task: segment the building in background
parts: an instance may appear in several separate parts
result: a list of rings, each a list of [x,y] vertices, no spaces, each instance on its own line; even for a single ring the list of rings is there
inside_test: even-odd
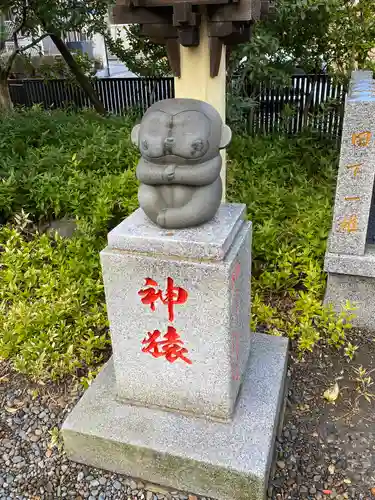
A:
[[[99,33],[93,36],[93,43],[94,57],[102,61],[103,69],[98,71],[96,76],[100,78],[133,78],[139,76],[128,70],[128,68],[118,58],[107,49],[104,39]],[[119,37],[124,42],[125,48],[127,45],[127,41],[125,27],[127,25],[118,25],[110,24],[111,37],[116,41]]]
[[[68,47],[72,50],[80,50],[91,58],[98,59],[101,63],[103,69],[98,71],[97,76],[101,78],[107,77],[116,78],[129,78],[138,76],[128,70],[126,66],[114,55],[107,49],[103,36],[99,34],[90,37],[84,32],[70,32],[65,37],[65,41]],[[110,24],[111,35],[114,40],[121,38],[124,42],[126,47],[126,33],[124,29],[124,25],[116,25]],[[50,38],[46,37],[42,42],[44,55],[59,55],[59,52]]]
[[[16,40],[13,39],[14,23],[12,20],[9,19],[4,21],[4,25],[8,40],[5,41],[5,45],[4,52],[12,52],[16,49],[16,43],[20,49],[28,45],[32,42],[32,38],[21,33],[18,34]],[[42,42],[41,42],[31,47],[24,52],[32,56],[43,55],[43,46]]]
[[[69,49],[74,50],[79,50],[86,54],[91,58],[98,60],[101,64],[102,68],[96,75],[100,78],[130,78],[138,76],[133,73],[113,54],[107,49],[103,36],[99,34],[90,36],[84,31],[79,32],[69,32],[63,38]],[[5,52],[13,52],[16,47],[16,43],[20,47],[28,45],[32,43],[32,37],[26,35],[18,34],[16,40],[13,39],[14,22],[9,17],[5,22],[5,28],[9,35],[4,48]],[[39,43],[24,52],[31,56],[57,56],[60,54],[50,37],[46,37]],[[108,20],[111,35],[114,40],[121,38],[126,45],[127,40],[124,25],[118,25],[110,24]]]

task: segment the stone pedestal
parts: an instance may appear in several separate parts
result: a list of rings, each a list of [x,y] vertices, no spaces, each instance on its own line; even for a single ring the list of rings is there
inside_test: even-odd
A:
[[[251,223],[245,221],[245,205],[223,204],[212,222],[196,228],[174,231],[164,230],[151,223],[139,209],[108,234],[108,247],[101,253],[106,299],[114,355],[65,422],[63,432],[67,455],[74,460],[176,488],[224,500],[259,500],[264,498],[273,453],[275,436],[283,401],[286,364],[287,341],[281,338],[250,334]]]
[[[375,245],[368,245],[364,254],[359,256],[327,253],[325,260],[325,270],[328,271],[328,277],[325,298],[325,303],[334,305],[338,313],[348,300],[358,308],[353,313],[357,316],[350,322],[355,326],[366,328],[375,331]]]
[[[215,219],[209,223],[194,229],[168,231],[150,223],[140,208],[109,234],[109,245],[101,254],[108,315],[110,323],[118,399],[148,406],[154,405],[190,413],[225,419],[230,419],[248,358],[250,346],[250,300],[251,224],[244,221],[245,209],[244,205],[222,205]],[[141,351],[148,346],[143,341],[156,332],[161,332],[156,342],[164,342],[164,335],[179,335],[181,348],[185,349],[183,357],[172,361],[161,355],[163,346],[158,347],[159,355],[153,348],[148,352]]]

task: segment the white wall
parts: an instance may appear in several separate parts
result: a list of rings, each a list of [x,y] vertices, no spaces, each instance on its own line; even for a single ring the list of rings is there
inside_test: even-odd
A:
[[[93,54],[94,58],[100,60],[105,68],[106,66],[106,55],[104,39],[100,34],[95,34],[92,38],[93,50]],[[41,43],[42,49],[45,55],[53,55],[51,56],[59,55],[59,52],[50,37],[46,37]],[[111,24],[110,27],[111,34],[114,39],[121,38],[127,47],[127,40],[125,30],[122,28],[126,25],[115,25]],[[109,60],[117,60],[117,58],[108,52],[108,56]]]
[[[59,54],[59,52],[55,45],[51,39],[50,37],[46,37],[42,42],[44,50],[44,54],[47,55],[52,55],[54,56]]]
[[[106,63],[106,59],[104,39],[101,35],[98,34],[93,37],[94,47],[93,46],[94,53],[94,57],[100,59],[105,67]],[[119,38],[124,42],[125,48],[127,45],[127,40],[125,30],[123,29],[125,25],[115,25],[111,24],[110,27],[111,36],[115,41]],[[112,60],[117,60],[116,56],[112,55],[108,50],[108,59],[114,61]]]
[[[93,54],[94,58],[100,60],[102,63],[104,68],[106,66],[105,47],[104,39],[102,35],[98,34],[93,35]]]
[[[40,53],[44,54],[44,49],[42,44],[40,43],[36,45],[31,47],[23,52],[24,54],[33,55],[31,56],[39,55]],[[19,39],[18,40],[18,45],[20,48],[28,45],[32,43],[32,39],[27,37],[23,37]],[[12,41],[8,41],[6,42],[5,43],[5,51],[8,52],[13,52],[15,48],[14,46],[14,42]]]

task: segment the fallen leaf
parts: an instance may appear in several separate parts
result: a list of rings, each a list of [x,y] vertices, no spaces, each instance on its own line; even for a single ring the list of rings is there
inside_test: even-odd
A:
[[[338,398],[339,392],[339,387],[337,381],[336,383],[325,391],[323,395],[326,400],[330,402],[334,402]]]
[[[351,484],[351,480],[348,478],[344,478],[344,483],[349,484]]]
[[[335,468],[334,464],[330,464],[328,467],[328,470],[331,475],[335,473]]]
[[[302,411],[309,410],[310,407],[309,404],[301,404],[298,406],[298,410]]]
[[[18,410],[18,408],[6,407],[5,408],[8,413],[9,413],[13,414],[17,412]]]
[[[165,496],[169,495],[169,490],[165,489],[160,486],[153,484],[149,483],[145,485],[145,489],[148,491],[150,491],[157,494],[162,494]]]

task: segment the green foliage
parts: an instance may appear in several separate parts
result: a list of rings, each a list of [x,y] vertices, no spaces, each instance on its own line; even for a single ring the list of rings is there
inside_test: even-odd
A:
[[[137,159],[137,153],[130,142],[130,121],[122,118],[102,118],[91,112],[71,114],[60,111],[46,112],[34,107],[33,110],[0,116],[0,179],[0,217],[7,219],[13,214],[22,210],[32,215],[34,221],[43,221],[65,217],[78,217],[86,232],[100,232],[104,235],[110,224],[114,224],[137,207],[137,185],[134,173],[134,169]]]
[[[55,379],[64,375],[74,373],[86,366],[90,367],[100,362],[109,343],[107,332],[107,322],[103,297],[103,289],[97,253],[99,249],[97,243],[89,238],[83,236],[66,241],[56,235],[52,238],[46,235],[36,236],[30,241],[26,241],[17,230],[4,227],[0,232],[0,249],[2,253],[0,273],[0,353],[2,357],[12,358],[15,369],[41,379],[46,378]]]
[[[11,12],[16,32],[20,26],[33,37],[38,37],[40,33],[40,29],[55,33],[62,33],[71,31],[92,30],[96,22],[104,20],[108,13],[109,6],[113,4],[112,0],[87,0],[83,2],[79,0],[60,0],[59,2],[48,0],[41,2],[31,2],[27,0],[1,0],[0,8],[3,13]]]
[[[15,227],[0,226],[0,357],[12,359],[15,369],[41,379],[54,379],[70,374],[87,375],[84,379],[89,381],[109,344],[102,281],[100,272],[99,251],[103,248],[107,231],[137,207],[137,184],[134,171],[137,155],[129,140],[131,122],[122,118],[104,119],[93,113],[70,114],[61,111],[47,112],[35,109],[0,117],[0,202],[3,220],[13,218]],[[78,233],[72,240],[66,240],[56,236],[33,234],[32,223],[72,216],[77,219]]]
[[[65,79],[70,83],[77,84],[75,77],[69,67],[61,56],[31,56],[31,54],[17,54],[13,62],[11,77],[20,79],[27,78],[41,78],[46,80],[61,79]],[[97,71],[101,67],[100,62],[89,57],[87,53],[83,53],[79,50],[71,51],[72,56],[83,72],[88,78],[93,78]]]
[[[35,74],[32,76],[40,77],[47,80],[60,79],[64,78],[65,79],[72,83],[76,83],[76,80],[65,60],[61,57],[53,57],[52,61],[44,60],[47,58],[41,58],[40,64],[35,69]],[[71,52],[75,60],[86,76],[92,78],[96,73],[99,66],[97,62],[86,54],[78,50]]]
[[[105,37],[107,45],[111,52],[117,56],[126,66],[131,71],[137,75],[144,77],[161,77],[170,75],[170,70],[165,45],[157,44],[150,41],[149,38],[141,34],[140,25],[128,25],[123,28],[126,34],[126,47],[120,36],[115,41],[107,31]]]
[[[331,210],[337,167],[337,150],[329,143],[325,144],[310,135],[297,138],[285,137],[266,138],[235,138],[231,146],[232,158],[229,168],[229,196],[232,201],[247,203],[249,219],[254,223],[252,301],[252,328],[265,330],[277,335],[283,334],[295,339],[301,351],[310,350],[322,337],[337,347],[341,346],[345,338],[345,330],[350,328],[353,308],[349,303],[338,316],[333,311],[322,306],[322,301],[325,285],[325,275],[323,269],[323,261],[328,233],[331,226]]]
[[[85,386],[89,385],[109,347],[109,340],[98,252],[105,246],[106,232],[138,206],[135,167],[138,155],[130,142],[131,119],[103,118],[89,112],[76,114],[59,111],[46,112],[36,108],[31,110],[0,116],[0,220],[8,224],[0,227],[0,357],[10,359],[16,369],[39,379],[56,379],[71,374],[78,376]],[[336,176],[337,152],[330,143],[325,144],[310,135],[296,138],[278,137],[261,138],[235,137],[229,152],[228,193],[230,200],[247,203],[249,217],[254,223],[252,296],[253,302],[253,326],[276,335],[287,335],[296,341],[301,352],[312,347],[322,339],[338,347],[344,344],[346,329],[350,326],[352,308],[350,304],[337,316],[333,311],[322,307],[321,300],[325,284],[325,276],[322,265],[328,231],[331,223],[331,209]],[[37,225],[50,219],[76,218],[78,230],[71,240],[36,232]]]
[[[238,119],[250,112],[255,103],[260,82],[270,88],[289,86],[291,75],[300,72],[313,75],[311,79],[312,89],[306,100],[306,116],[309,109],[314,91],[315,77],[323,70],[332,74],[338,80],[345,83],[353,69],[372,69],[375,63],[371,57],[371,50],[375,49],[375,3],[363,0],[275,0],[273,14],[267,19],[255,24],[254,31],[250,42],[236,47],[232,52],[229,67],[230,72],[229,119]]]
[[[354,357],[356,352],[359,348],[359,346],[358,345],[354,345],[350,342],[349,341],[347,345],[344,349],[344,355],[347,359],[348,361],[352,361]]]
[[[370,51],[375,48],[375,4],[366,0],[275,0],[273,14],[267,19],[256,24],[254,34],[250,43],[243,45],[233,52],[233,59],[239,61],[245,57],[247,61],[242,64],[242,69],[246,71],[251,81],[258,81],[278,75],[282,76],[298,67],[307,73],[319,73],[324,66],[326,70],[348,76],[358,63],[362,70],[371,60]]]

